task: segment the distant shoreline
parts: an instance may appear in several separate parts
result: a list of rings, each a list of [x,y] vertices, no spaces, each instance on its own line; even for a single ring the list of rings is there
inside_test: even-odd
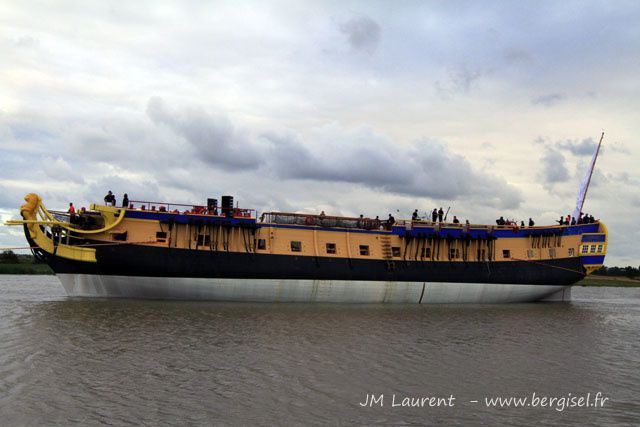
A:
[[[0,263],[0,275],[6,274],[23,275],[53,275],[54,273],[51,269],[47,264],[39,263],[24,263]]]
[[[581,281],[577,283],[573,286],[609,287],[640,287],[640,277],[631,278],[623,276],[614,276],[594,275],[590,275]]]
[[[621,276],[614,276],[592,275],[575,284],[574,286],[607,287],[640,287],[640,277],[632,278]],[[53,275],[54,273],[47,264],[30,262],[20,262],[18,263],[0,263],[0,275],[6,274],[23,275]]]

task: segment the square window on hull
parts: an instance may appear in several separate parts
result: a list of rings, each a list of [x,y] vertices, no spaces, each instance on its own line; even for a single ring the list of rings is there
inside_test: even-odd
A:
[[[127,232],[125,231],[126,232],[117,233],[113,233],[112,235],[112,239],[115,241],[126,241],[127,239]]]
[[[197,242],[197,246],[209,246],[210,244],[210,236],[208,235],[198,235]]]
[[[291,245],[290,245],[292,253],[293,252],[301,252],[302,248],[302,245],[300,241],[291,241]]]

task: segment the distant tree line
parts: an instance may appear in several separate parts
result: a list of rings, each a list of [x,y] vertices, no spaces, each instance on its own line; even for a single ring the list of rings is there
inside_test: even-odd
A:
[[[631,266],[623,267],[618,267],[616,266],[612,267],[608,267],[604,266],[593,273],[595,275],[620,276],[625,276],[631,278],[640,276],[640,265],[637,269]]]
[[[47,264],[37,261],[33,255],[29,254],[17,254],[10,250],[5,250],[0,253],[0,275],[9,274],[25,274],[46,275],[53,274],[53,272]]]
[[[17,254],[10,250],[4,250],[0,255],[0,264],[28,264],[26,263],[34,264],[42,263],[37,260],[30,254]]]
[[[10,250],[4,250],[0,255],[0,262],[9,264],[9,263],[13,264],[14,263],[19,263],[19,259],[17,255],[14,252]]]

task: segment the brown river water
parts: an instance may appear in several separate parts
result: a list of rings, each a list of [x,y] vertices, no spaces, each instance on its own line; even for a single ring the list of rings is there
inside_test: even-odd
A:
[[[502,305],[372,305],[264,304],[67,298],[55,276],[0,276],[0,425],[338,425],[480,425],[627,426],[640,425],[640,288],[574,288],[572,303],[541,303]],[[524,398],[516,408],[513,398]]]

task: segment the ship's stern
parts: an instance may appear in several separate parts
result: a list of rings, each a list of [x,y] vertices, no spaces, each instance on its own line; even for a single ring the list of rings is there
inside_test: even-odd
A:
[[[589,275],[603,266],[606,254],[608,241],[608,233],[606,225],[602,222],[599,222],[599,227],[597,232],[591,233],[584,233],[581,237],[581,241],[578,252],[586,274]]]

